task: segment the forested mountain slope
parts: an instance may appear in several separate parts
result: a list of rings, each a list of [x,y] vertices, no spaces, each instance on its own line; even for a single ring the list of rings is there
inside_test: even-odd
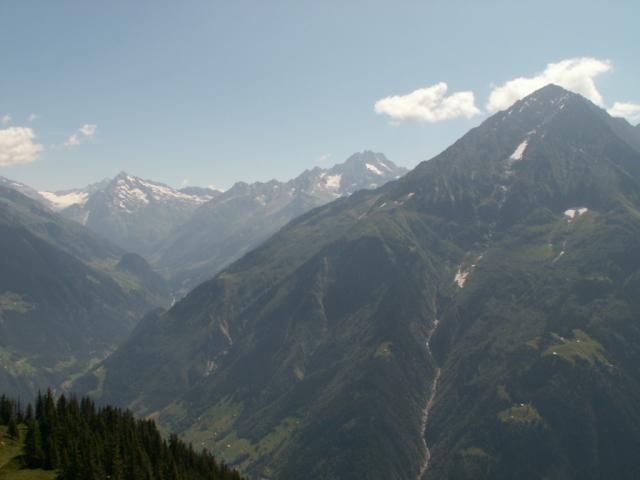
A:
[[[633,127],[619,122],[582,97],[550,85],[488,119],[438,156],[420,165],[403,178],[374,191],[360,192],[304,214],[259,247],[195,290],[168,311],[146,316],[123,347],[75,385],[103,399],[155,416],[164,425],[214,449],[217,454],[255,476],[315,479],[337,478],[438,479],[638,478],[636,454],[640,446],[640,324],[640,156]]]

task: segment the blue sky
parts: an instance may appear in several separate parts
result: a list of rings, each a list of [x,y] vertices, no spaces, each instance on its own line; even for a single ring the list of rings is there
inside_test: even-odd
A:
[[[381,151],[398,164],[410,167],[436,154],[488,115],[487,106],[492,90],[518,77],[533,77],[544,72],[548,64],[587,57],[595,61],[596,73],[581,64],[568,74],[577,88],[596,88],[605,108],[624,101],[632,119],[640,102],[640,56],[637,49],[637,22],[640,17],[640,1],[536,1],[333,1],[151,1],[23,0],[0,2],[0,165],[0,174],[45,190],[81,186],[124,171],[177,186],[183,183],[228,187],[237,180],[287,179],[310,167],[341,162],[353,152],[368,149]],[[415,96],[392,99],[375,111],[376,102],[386,97],[405,95],[418,90]],[[472,92],[475,111],[462,101],[457,92]],[[419,102],[436,94],[433,116]],[[431,87],[446,82],[445,103]],[[528,84],[520,82],[506,87],[512,93]]]

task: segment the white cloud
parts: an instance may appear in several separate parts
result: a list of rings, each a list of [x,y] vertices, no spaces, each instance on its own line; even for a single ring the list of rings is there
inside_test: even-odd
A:
[[[380,114],[386,114],[396,121],[409,120],[417,121],[436,122],[461,117],[469,118],[480,113],[479,109],[475,105],[475,97],[473,92],[469,91],[456,92],[446,97],[448,86],[444,81],[431,86],[419,89],[405,95],[390,96],[379,100],[375,103],[375,111]]]
[[[1,117],[0,118],[0,123],[5,126],[10,124],[12,120],[12,119],[11,115],[7,114],[6,114]]]
[[[607,110],[609,114],[615,117],[621,117],[627,119],[630,123],[635,124],[640,123],[640,104],[629,103],[621,102],[615,102],[613,106]]]
[[[65,143],[64,145],[67,147],[72,147],[80,145],[80,141],[78,137],[78,134],[72,134]]]
[[[86,124],[81,127],[73,134],[68,138],[64,145],[69,148],[77,146],[81,144],[84,138],[91,138],[95,134],[97,127],[95,124]]]
[[[41,116],[35,113],[32,113],[28,115],[27,120],[28,122],[32,122],[39,119],[40,117]]]
[[[86,137],[92,137],[95,133],[97,126],[94,124],[84,124],[79,130],[79,132],[83,134]]]
[[[183,188],[187,187],[190,183],[188,179],[183,179],[180,184],[179,188]]]
[[[29,163],[37,159],[40,153],[43,149],[42,145],[34,143],[35,136],[31,128],[21,127],[11,127],[4,129],[0,129],[0,166],[5,166]]]
[[[500,86],[493,88],[487,104],[487,110],[493,112],[506,109],[518,100],[551,83],[580,94],[602,107],[603,99],[594,82],[595,77],[610,70],[612,64],[607,60],[601,60],[587,57],[567,59],[556,63],[549,63],[543,72],[533,77],[520,77],[509,81]]]

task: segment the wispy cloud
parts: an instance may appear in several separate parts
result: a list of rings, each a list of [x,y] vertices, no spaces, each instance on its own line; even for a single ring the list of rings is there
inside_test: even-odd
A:
[[[332,154],[328,153],[324,153],[326,154],[322,154],[318,159],[318,163],[323,165],[327,163],[328,163],[332,156]]]
[[[32,113],[27,116],[27,121],[30,123],[35,121],[39,119],[40,117],[40,115],[35,113]]]
[[[432,123],[462,117],[469,118],[481,112],[475,105],[475,97],[473,92],[469,91],[454,92],[447,97],[448,86],[444,81],[434,85],[418,89],[408,94],[391,96],[378,100],[375,104],[374,108],[377,113],[387,115],[395,121],[419,121]]]
[[[84,124],[78,131],[86,137],[91,137],[95,134],[97,127],[95,124]]]
[[[566,59],[556,63],[549,63],[543,72],[531,77],[519,77],[508,81],[492,90],[486,107],[489,112],[493,112],[506,109],[514,103],[548,84],[553,83],[584,96],[598,105],[603,106],[603,99],[594,82],[594,77],[611,70],[611,61],[587,57]]]
[[[12,122],[12,118],[11,115],[7,114],[6,114],[0,117],[0,124],[5,125],[5,126],[10,124]]]
[[[72,147],[80,145],[80,141],[78,135],[79,134],[72,134],[67,140],[64,145],[67,147]]]
[[[97,125],[93,124],[85,124],[77,130],[74,134],[70,135],[64,145],[69,148],[71,148],[80,145],[84,139],[88,139],[94,136],[97,129]]]
[[[627,119],[630,123],[635,124],[640,123],[640,104],[633,103],[619,102],[615,102],[613,106],[608,109],[608,113],[615,117],[621,117]]]
[[[5,129],[0,129],[0,166],[5,166],[30,163],[36,160],[43,149],[42,145],[40,145],[34,142],[35,136],[31,128],[23,127],[10,127]]]

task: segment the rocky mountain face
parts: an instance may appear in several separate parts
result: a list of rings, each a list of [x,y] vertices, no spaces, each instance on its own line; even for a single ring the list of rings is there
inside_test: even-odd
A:
[[[169,297],[166,286],[162,280],[154,284],[138,272],[145,267],[138,265],[138,271],[126,271],[115,268],[125,261],[122,250],[88,231],[82,226],[61,217],[16,190],[0,186],[0,241],[3,253],[0,257],[0,379],[0,391],[29,398],[39,390],[50,387],[65,388],[65,381],[85,371],[93,364],[103,359],[128,335],[139,318],[158,305],[168,305]]]
[[[640,150],[632,139],[634,128],[616,121],[586,99],[550,85],[485,121],[435,158],[381,189],[357,192],[298,217],[257,248],[197,288],[168,311],[150,313],[112,356],[76,383],[74,387],[154,418],[256,477],[322,479],[330,478],[443,479],[635,478],[640,440],[640,324]]]
[[[184,222],[198,206],[210,200],[221,192],[214,190],[201,188],[177,190],[160,183],[144,180],[122,172],[112,179],[95,184],[83,189],[58,192],[40,192],[48,201],[50,206],[65,216],[80,223],[128,251],[146,255],[152,252],[160,240],[165,238],[175,227]]]
[[[211,277],[221,269],[258,245],[294,218],[316,207],[359,190],[376,188],[407,173],[405,169],[397,166],[380,153],[366,151],[353,155],[342,164],[338,164],[329,169],[314,168],[287,182],[272,181],[249,184],[240,181],[227,191],[199,207],[187,221],[173,232],[152,257],[153,265],[167,277],[174,289],[185,292]]]

